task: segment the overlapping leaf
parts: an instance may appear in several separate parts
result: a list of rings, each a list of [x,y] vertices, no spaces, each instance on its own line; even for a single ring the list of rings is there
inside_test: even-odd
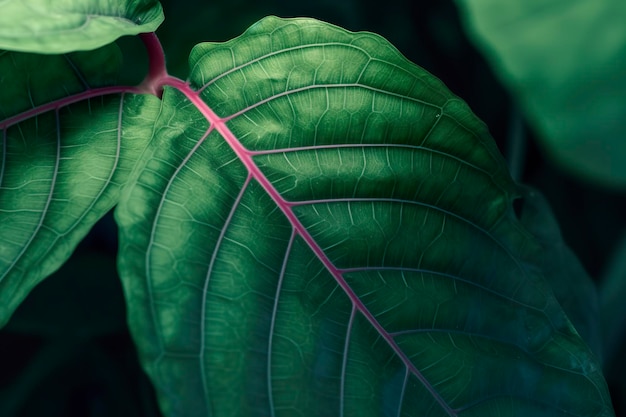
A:
[[[351,33],[317,21],[268,18],[259,22],[241,37],[223,44],[201,44],[192,51],[190,85],[174,82],[165,91],[154,139],[115,214],[121,229],[120,270],[126,291],[130,324],[146,369],[155,383],[165,414],[191,416],[280,415],[439,416],[612,415],[608,394],[597,363],[559,306],[538,266],[540,246],[514,215],[510,202],[519,194],[484,125],[436,79],[409,62],[380,37],[367,33]]]
[[[80,50],[90,50],[107,45],[122,36],[155,31],[164,19],[160,2],[153,0],[121,0],[112,2],[104,0],[2,0],[0,4],[0,49],[51,54],[65,53]]]
[[[0,133],[1,137],[0,160],[0,326],[4,325],[14,310],[33,287],[62,264],[95,222],[116,204],[119,190],[151,136],[152,126],[148,112],[159,107],[155,97],[126,94],[127,87],[108,87],[114,80],[120,64],[119,52],[114,44],[99,50],[62,55],[38,55],[4,51],[0,53]]]
[[[586,180],[592,180],[601,184],[624,189],[626,185],[626,124],[623,116],[626,112],[626,27],[623,23],[626,19],[626,2],[619,0],[596,1],[592,0],[565,1],[521,0],[509,2],[494,0],[457,0],[470,36],[490,61],[498,74],[520,104],[547,152],[562,167]]]

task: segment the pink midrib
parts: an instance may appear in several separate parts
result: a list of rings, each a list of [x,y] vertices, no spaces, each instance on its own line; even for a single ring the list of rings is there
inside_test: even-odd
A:
[[[137,87],[131,86],[109,86],[107,87],[91,88],[79,93],[43,104],[37,106],[0,121],[0,130],[6,129],[21,122],[50,111],[57,110],[75,103],[87,100],[91,98],[98,98],[104,96],[125,93],[143,93],[144,91]]]
[[[451,416],[456,416],[457,412],[450,407],[430,383],[414,365],[390,334],[382,326],[367,308],[346,281],[341,270],[335,266],[298,218],[292,209],[293,205],[286,201],[262,172],[253,160],[253,153],[246,149],[226,125],[230,118],[221,118],[200,98],[199,93],[191,88],[188,83],[173,77],[164,77],[162,80],[164,84],[173,87],[185,95],[187,99],[191,101],[207,120],[213,128],[221,134],[247,169],[250,174],[262,187],[274,201],[289,221],[295,231],[306,243],[335,279],[338,284],[348,296],[357,310],[361,313],[386,341],[395,353],[399,357],[410,372],[417,377],[445,411]]]

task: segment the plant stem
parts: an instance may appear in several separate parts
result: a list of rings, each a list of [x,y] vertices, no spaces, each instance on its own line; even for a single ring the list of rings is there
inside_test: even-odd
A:
[[[139,35],[147,51],[149,62],[149,71],[147,75],[139,86],[139,89],[144,92],[155,95],[160,98],[162,94],[163,86],[163,82],[168,76],[163,48],[157,36],[153,31],[149,33],[144,33]]]

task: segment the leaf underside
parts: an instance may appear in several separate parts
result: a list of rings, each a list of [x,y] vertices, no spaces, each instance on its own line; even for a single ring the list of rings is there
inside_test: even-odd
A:
[[[90,50],[107,45],[122,36],[155,31],[164,19],[160,3],[155,0],[117,0],[113,2],[102,0],[0,0],[0,49],[49,54],[57,54],[81,50]]]
[[[138,116],[149,111],[151,102],[157,102],[156,98],[124,93],[124,88],[106,87],[114,82],[120,63],[120,54],[115,44],[93,51],[59,55],[45,55],[0,51],[0,104],[0,138],[0,327],[4,325],[15,309],[35,285],[62,265],[96,221],[116,204],[120,190],[135,162],[151,136],[152,120]]]
[[[538,268],[540,245],[516,218],[510,204],[519,193],[484,125],[434,77],[407,61],[383,39],[370,33],[353,33],[316,21],[267,18],[254,25],[243,36],[222,44],[200,44],[191,52],[189,87],[165,88],[153,137],[129,181],[115,214],[121,233],[119,267],[126,293],[130,325],[144,365],[155,384],[165,415],[203,416],[268,415],[450,416],[611,415],[610,401],[598,364],[567,319]]]

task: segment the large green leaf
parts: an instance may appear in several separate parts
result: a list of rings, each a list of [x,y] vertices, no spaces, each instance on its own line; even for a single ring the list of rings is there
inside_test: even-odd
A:
[[[521,0],[504,2],[497,0],[457,0],[471,37],[484,53],[521,105],[548,153],[559,165],[588,180],[623,189],[626,185],[626,125],[624,117],[626,113],[626,24],[626,3],[622,0]]]
[[[511,202],[520,195],[484,125],[434,77],[406,60],[382,38],[368,33],[352,33],[318,21],[266,18],[229,43],[202,43],[191,52],[189,84],[169,79],[153,138],[116,211],[121,235],[119,265],[127,299],[129,322],[145,368],[155,385],[167,416],[338,415],[381,416],[612,416],[608,392],[596,360],[561,309],[540,268],[543,261],[541,245],[516,217]]]
[[[127,87],[106,87],[114,82],[120,64],[118,47],[112,45],[94,51],[52,56],[0,51],[0,134],[1,138],[0,157],[0,327],[4,325],[14,310],[34,286],[62,264],[96,221],[116,204],[120,188],[151,136],[152,126],[148,111],[159,108],[148,104],[157,102],[155,97],[129,94],[134,90]]]
[[[82,50],[90,50],[106,45],[123,36],[155,31],[164,19],[160,3],[155,0],[118,0],[114,1],[102,0],[2,0],[0,4],[0,49],[53,54]]]

